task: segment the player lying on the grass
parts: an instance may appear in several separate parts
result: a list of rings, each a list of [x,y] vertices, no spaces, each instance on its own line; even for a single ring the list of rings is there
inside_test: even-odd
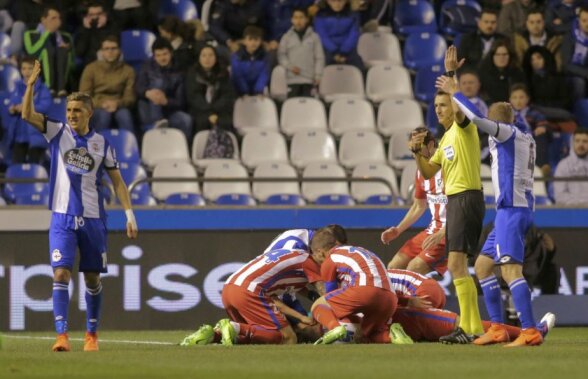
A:
[[[437,79],[437,87],[452,94],[454,100],[459,107],[474,123],[479,129],[489,134],[489,147],[492,160],[492,182],[495,194],[497,212],[495,218],[494,228],[488,237],[475,264],[476,273],[482,288],[488,313],[495,325],[483,335],[475,340],[475,344],[484,345],[511,341],[507,332],[502,326],[504,316],[500,287],[494,272],[495,265],[500,266],[502,275],[511,290],[513,301],[522,326],[523,331],[518,338],[506,346],[511,347],[539,345],[543,342],[542,335],[536,328],[532,310],[530,289],[523,275],[523,269],[525,236],[533,221],[534,201],[533,188],[535,160],[535,142],[531,133],[523,123],[515,123],[514,111],[509,103],[494,103],[489,110],[489,115],[486,119],[465,96],[458,92],[453,82],[444,76]]]
[[[362,314],[360,342],[369,343],[386,343],[405,344],[412,343],[411,339],[405,335],[400,325],[396,324],[391,325],[390,320],[397,306],[397,298],[391,287],[384,263],[373,253],[360,247],[341,245],[327,227],[316,231],[311,241],[311,249],[314,259],[321,264],[321,276],[324,282],[327,293],[315,301],[311,309],[313,317],[328,330],[315,344],[328,344],[343,339],[347,336],[346,328],[338,321],[361,312]]]
[[[444,184],[441,169],[431,179],[425,179],[417,169],[415,180],[415,191],[412,205],[402,220],[397,226],[393,226],[381,233],[381,243],[388,244],[398,237],[421,217],[428,207],[431,214],[431,220],[428,227],[406,242],[399,250],[388,264],[388,268],[397,269],[404,269],[423,274],[435,271],[442,275],[447,271],[447,253],[445,247],[445,238],[446,210],[447,198],[444,192]],[[437,143],[433,134],[424,127],[418,127],[410,135],[425,133],[421,154],[424,158],[431,159],[437,148]]]
[[[398,298],[398,306],[417,308],[436,308],[441,309],[445,306],[446,300],[446,296],[443,289],[436,280],[408,270],[388,269],[387,271],[391,284],[392,289],[396,294]]]
[[[204,325],[197,331],[183,340],[182,345],[190,345],[216,343],[220,342],[224,345],[243,344],[295,344],[297,340],[296,334],[288,322],[284,313],[279,310],[276,298],[286,292],[294,293],[305,288],[310,284],[314,284],[314,289],[320,294],[324,294],[324,287],[320,274],[320,268],[307,251],[298,249],[278,249],[269,251],[255,258],[230,276],[225,283],[222,293],[222,299],[224,307],[230,319],[223,319],[218,322],[215,328],[209,325]]]

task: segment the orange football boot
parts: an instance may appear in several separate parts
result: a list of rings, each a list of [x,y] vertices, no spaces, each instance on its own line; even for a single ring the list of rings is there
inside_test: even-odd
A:
[[[529,328],[521,331],[519,337],[509,344],[505,345],[505,347],[512,347],[533,346],[537,346],[543,344],[543,338],[541,334],[538,329],[534,328]]]
[[[84,340],[84,351],[86,352],[95,351],[99,351],[97,333],[93,332],[86,332]]]
[[[509,335],[506,329],[502,325],[493,323],[489,329],[481,336],[475,339],[473,343],[480,346],[485,345],[508,342],[510,341]]]
[[[58,334],[55,342],[52,348],[53,353],[54,352],[68,352],[72,349],[71,348],[69,340],[67,333],[62,333],[64,334]]]

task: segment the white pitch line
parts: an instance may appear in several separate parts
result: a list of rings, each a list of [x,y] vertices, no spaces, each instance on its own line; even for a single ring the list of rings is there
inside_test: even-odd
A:
[[[145,341],[123,340],[119,340],[99,339],[99,343],[113,343],[132,344],[155,345],[177,345],[179,344],[169,342],[153,341]],[[30,336],[4,335],[3,335],[4,338],[19,339],[47,340],[53,340],[56,338],[54,337],[39,336],[41,337]],[[80,338],[70,338],[70,341],[84,341],[84,339]]]

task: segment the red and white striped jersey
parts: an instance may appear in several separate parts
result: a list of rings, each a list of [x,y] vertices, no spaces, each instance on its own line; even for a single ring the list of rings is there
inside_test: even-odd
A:
[[[399,296],[411,297],[416,296],[418,288],[426,281],[433,281],[435,280],[415,272],[407,270],[395,269],[388,269],[387,273],[391,283],[392,289]]]
[[[388,289],[391,290],[390,282],[387,276],[386,267],[377,255],[370,251],[361,247],[347,246],[338,246],[333,249],[330,254],[321,265],[321,275],[326,284],[328,282],[338,281],[340,288],[368,286]]]
[[[265,253],[252,260],[230,276],[227,280],[225,284],[233,284],[239,286],[244,287],[249,291],[256,293],[262,293],[269,296],[274,295],[280,295],[286,292],[292,293],[296,292],[305,287],[309,283],[313,283],[321,280],[320,269],[318,265],[305,250],[293,249],[277,249]]]
[[[422,176],[419,170],[417,170],[415,182],[415,193],[414,195],[416,199],[426,199],[427,201],[432,218],[430,223],[426,230],[427,234],[431,234],[435,233],[445,226],[446,220],[446,212],[447,198],[444,192],[444,183],[442,175],[442,170],[439,170],[435,176],[427,180]]]

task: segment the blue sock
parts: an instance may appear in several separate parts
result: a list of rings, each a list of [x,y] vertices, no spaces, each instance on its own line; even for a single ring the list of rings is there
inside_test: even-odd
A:
[[[60,282],[53,282],[53,291],[52,295],[53,303],[53,311],[54,315],[55,329],[58,334],[62,334],[67,332],[68,327],[67,323],[68,315],[69,298],[68,287],[68,283]]]
[[[86,313],[87,325],[87,331],[93,333],[97,331],[99,320],[100,311],[102,299],[102,285],[100,282],[96,288],[86,288],[85,298],[87,309]]]
[[[492,275],[479,281],[483,292],[486,306],[491,322],[496,323],[504,323],[504,314],[502,301],[500,287],[497,280],[496,275]]]
[[[519,278],[510,283],[509,286],[513,297],[513,301],[521,324],[521,328],[524,329],[535,327],[535,323],[533,313],[531,302],[531,294],[527,283],[524,278]]]

